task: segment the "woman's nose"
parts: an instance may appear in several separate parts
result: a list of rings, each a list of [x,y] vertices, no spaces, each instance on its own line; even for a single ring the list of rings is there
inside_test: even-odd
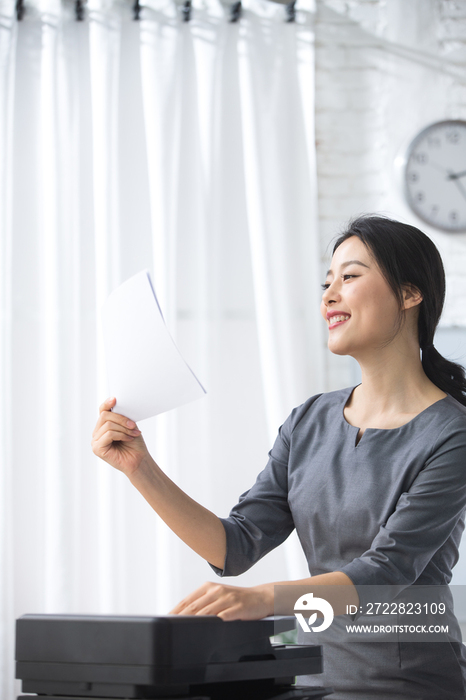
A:
[[[324,290],[322,297],[324,304],[328,305],[339,300],[340,296],[338,291],[334,283],[331,283],[328,288]]]

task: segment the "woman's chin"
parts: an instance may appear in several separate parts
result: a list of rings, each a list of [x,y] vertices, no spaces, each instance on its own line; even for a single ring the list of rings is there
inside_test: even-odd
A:
[[[328,348],[333,354],[340,355],[347,355],[351,354],[351,348],[349,343],[345,343],[334,340],[331,338],[329,338],[328,343]]]

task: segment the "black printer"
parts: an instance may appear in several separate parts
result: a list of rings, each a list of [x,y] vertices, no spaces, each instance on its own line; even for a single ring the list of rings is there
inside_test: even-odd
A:
[[[252,621],[225,621],[215,616],[183,616],[173,615],[153,617],[138,616],[30,615],[24,615],[16,621],[16,677],[22,680],[22,692],[38,694],[41,700],[82,700],[86,698],[168,700],[319,700],[333,692],[330,688],[299,687],[293,684],[296,676],[322,673],[322,651],[319,645],[279,645],[271,643],[270,636],[295,627],[295,617],[269,618]],[[31,700],[31,696],[20,695],[18,700]]]

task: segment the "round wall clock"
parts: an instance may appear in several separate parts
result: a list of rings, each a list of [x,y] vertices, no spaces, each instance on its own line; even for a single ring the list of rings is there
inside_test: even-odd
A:
[[[405,161],[405,193],[408,204],[420,219],[438,229],[449,232],[466,231],[466,121],[456,120],[436,122],[423,130],[413,139],[407,150]]]

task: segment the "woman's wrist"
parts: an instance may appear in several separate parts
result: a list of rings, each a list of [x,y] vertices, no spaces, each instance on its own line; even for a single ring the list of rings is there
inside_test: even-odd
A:
[[[330,603],[335,615],[345,614],[348,605],[359,606],[359,598],[357,590],[349,577],[344,572],[337,571],[312,576],[308,578],[299,580],[276,582],[274,586],[274,614],[281,615],[293,615],[296,601],[305,593],[311,593],[317,598],[322,597]]]
[[[137,482],[146,481],[152,481],[164,473],[162,471],[148,451],[143,456],[134,470],[126,475],[133,485],[137,487]]]
[[[261,599],[264,609],[264,613],[263,617],[271,616],[274,615],[274,583],[266,583],[254,587],[254,589],[259,595]]]

